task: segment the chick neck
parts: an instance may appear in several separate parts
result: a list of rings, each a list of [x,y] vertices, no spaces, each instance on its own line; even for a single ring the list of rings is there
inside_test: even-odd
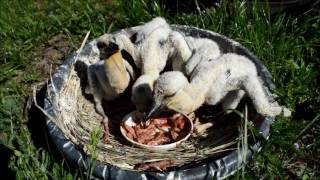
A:
[[[188,104],[188,102],[186,105],[192,106],[193,111],[199,108],[205,101],[205,93],[207,93],[203,90],[202,89],[204,88],[200,88],[191,83],[188,83],[182,91],[187,95],[186,99],[190,99],[192,102],[192,104]]]
[[[209,66],[204,66],[198,69],[196,69],[196,71],[192,76],[191,74],[191,79],[189,83],[187,83],[187,84],[183,90],[193,101],[193,109],[195,110],[201,106],[205,101],[206,95],[210,88],[213,81],[217,80],[217,77],[220,72],[221,68],[222,69],[219,63],[213,62],[211,62],[215,64],[214,66],[207,64]]]

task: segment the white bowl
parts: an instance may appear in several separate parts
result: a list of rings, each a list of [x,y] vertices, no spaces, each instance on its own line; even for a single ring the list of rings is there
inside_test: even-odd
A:
[[[173,143],[161,145],[148,145],[140,143],[137,142],[131,139],[126,136],[126,131],[122,126],[122,124],[124,124],[131,127],[135,126],[136,124],[133,120],[132,116],[134,113],[134,111],[125,116],[122,121],[120,128],[121,133],[124,137],[127,140],[135,146],[142,148],[148,149],[148,150],[160,152],[158,151],[164,151],[174,149],[179,146],[182,142],[186,141],[190,136],[193,130],[193,123],[191,119],[189,117],[185,116],[188,121],[185,122],[189,123],[189,127],[187,135],[181,139]]]

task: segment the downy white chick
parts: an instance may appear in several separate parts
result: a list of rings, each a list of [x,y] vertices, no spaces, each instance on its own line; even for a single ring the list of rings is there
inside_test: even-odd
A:
[[[143,25],[138,26],[125,30],[120,31],[114,34],[105,34],[99,38],[97,40],[98,43],[101,42],[108,45],[111,44],[116,44],[121,50],[125,50],[132,58],[136,67],[140,69],[142,65],[141,56],[142,56],[140,52],[142,52],[141,49],[143,46],[145,39],[154,31],[158,28],[160,27],[165,28],[169,28],[169,26],[164,19],[160,17],[156,17],[149,22]]]
[[[189,77],[190,77],[195,69],[197,69],[198,64],[199,65],[204,64],[204,61],[212,61],[220,59],[218,58],[221,54],[219,47],[215,42],[208,39],[203,38],[199,39],[192,39],[192,37],[189,37],[188,41],[191,42],[188,44],[194,44],[198,48],[194,49],[192,56],[189,59],[185,65],[183,73]],[[227,93],[223,99],[221,101],[222,106],[224,110],[233,109],[235,109],[238,105],[245,94],[245,91],[241,89],[237,89]]]
[[[185,37],[181,34],[177,32],[173,32],[170,37],[172,42],[175,49],[176,55],[172,61],[172,66],[174,71],[180,71],[184,73],[189,78],[195,68],[204,61],[213,60],[217,58],[221,55],[220,49],[217,43],[212,40],[205,38],[195,38],[191,36],[187,36]],[[223,109],[235,109],[244,95],[246,93],[242,90],[235,90],[229,92],[222,101],[222,105]]]
[[[152,72],[148,71],[152,65],[148,64],[148,59],[153,59],[148,56],[148,49],[155,49],[156,43],[162,43],[163,37],[161,36],[156,40],[156,35],[150,35],[168,31],[169,26],[163,18],[158,17],[149,22],[144,25],[135,27],[128,30],[124,30],[114,34],[106,34],[97,39],[97,45],[100,51],[100,59],[102,60],[89,66],[87,71],[88,79],[88,86],[85,92],[92,94],[94,98],[96,111],[103,116],[103,123],[105,131],[104,136],[104,140],[107,141],[109,132],[108,123],[108,119],[102,107],[102,99],[109,100],[117,98],[128,86],[131,80],[136,80],[135,74],[138,68],[142,68],[143,72],[147,74],[153,74]],[[152,100],[152,96],[148,97],[146,93],[141,93],[146,96],[136,101],[140,101],[145,99]],[[138,82],[150,82],[150,80],[146,80],[143,76]],[[162,58],[162,52],[155,55]],[[164,66],[163,62],[159,60],[160,66]],[[139,105],[143,103],[135,103]],[[157,31],[160,27],[160,32]],[[150,76],[154,79],[156,77]]]
[[[158,78],[160,73],[164,68],[169,58],[172,60],[172,68],[175,70],[183,71],[187,70],[187,74],[190,75],[195,66],[200,62],[195,60],[195,58],[189,60],[192,55],[192,51],[196,51],[202,54],[209,59],[220,56],[220,51],[218,46],[214,41],[204,38],[185,37],[180,33],[176,31],[173,31],[164,19],[158,17],[140,27],[137,33],[136,43],[137,43],[136,47],[139,54],[137,58],[141,64],[141,76],[137,79],[132,88],[132,95],[131,99],[132,101],[140,112],[146,112],[152,101],[152,94],[154,81]]]
[[[116,98],[122,93],[123,93],[128,86],[131,80],[134,80],[135,76],[133,69],[130,65],[122,56],[120,51],[115,44],[104,45],[109,47],[108,52],[103,52],[106,51],[102,41],[97,42],[100,43],[99,47],[102,57],[102,59],[96,63],[89,66],[87,70],[88,82],[88,86],[85,92],[92,94],[94,99],[96,111],[103,117],[102,123],[104,128],[104,141],[106,142],[108,141],[109,129],[108,122],[109,120],[103,109],[102,104],[102,100],[111,100]],[[110,57],[104,56],[106,54],[112,55]]]
[[[144,112],[148,111],[148,108],[152,101],[152,94],[154,81],[157,79],[160,73],[164,68],[169,58],[172,60],[172,69],[182,71],[187,67],[189,76],[191,73],[191,68],[193,68],[200,62],[194,59],[189,60],[192,55],[194,49],[207,58],[215,58],[221,55],[218,45],[213,41],[208,39],[187,37],[188,43],[183,35],[176,31],[171,30],[168,25],[162,25],[160,26],[154,23],[147,23],[149,28],[154,30],[145,40],[140,49],[141,50],[142,74],[137,80],[133,86],[132,91],[132,100],[139,111]],[[152,24],[156,26],[152,28]]]
[[[284,116],[290,116],[290,112],[287,108],[279,106],[277,103],[270,103],[267,98],[262,85],[259,80],[256,67],[249,59],[243,56],[231,53],[221,55],[218,59],[209,61],[204,61],[196,67],[191,76],[190,81],[180,72],[176,71],[167,72],[163,73],[155,83],[154,94],[154,99],[155,103],[148,116],[150,117],[160,113],[162,109],[167,108],[181,113],[188,114],[198,109],[201,105],[205,103],[210,105],[214,105],[220,102],[229,92],[240,89],[245,91],[251,99],[257,112],[265,116],[275,116],[283,113]]]
[[[156,28],[147,36],[145,38],[141,44],[140,49],[139,47],[140,52],[141,64],[141,76],[137,79],[132,88],[132,94],[131,101],[135,104],[138,111],[143,112],[147,112],[151,104],[152,100],[152,94],[154,81],[158,78],[160,73],[164,68],[172,50],[172,47],[170,43],[168,43],[168,37],[171,30],[168,26],[161,26]]]
[[[172,67],[174,71],[180,71],[184,73],[189,78],[195,68],[204,61],[213,60],[218,58],[221,54],[220,48],[216,42],[212,40],[205,38],[196,38],[189,36],[184,37],[181,33],[174,31],[170,33],[170,41],[172,42],[174,49],[174,53],[172,63]],[[223,109],[235,109],[244,95],[246,93],[242,90],[235,90],[229,92],[222,101],[222,105]]]
[[[147,96],[150,92],[145,84],[147,81],[147,85],[154,81],[149,79],[155,79],[152,72],[148,70],[153,69],[149,67],[155,65],[156,71],[160,69],[164,66],[162,61],[158,61],[159,58],[155,58],[148,54],[150,50],[151,51],[156,53],[151,54],[161,58],[162,58],[161,54],[155,52],[154,50],[156,45],[160,43],[156,41],[166,40],[161,36],[151,35],[152,34],[161,34],[161,32],[167,33],[167,30],[169,30],[169,26],[164,19],[160,17],[156,17],[149,22],[143,25],[134,27],[128,30],[124,30],[119,32],[115,34],[106,34],[102,36],[98,39],[98,46],[102,42],[102,46],[107,47],[103,45],[106,44],[109,46],[113,44],[130,56],[133,62],[130,63],[136,73],[140,68],[143,74],[148,74],[152,76],[148,76],[144,77],[144,76],[137,80],[137,81],[133,87],[133,96],[138,93],[137,98],[133,98],[133,103],[136,105],[137,109],[143,109],[144,104],[148,104],[148,101],[152,100],[152,96]],[[151,63],[155,59],[156,64]],[[136,90],[137,86],[141,87]],[[160,68],[157,66],[162,66]],[[157,63],[161,63],[159,65]],[[108,56],[108,54],[105,55]]]

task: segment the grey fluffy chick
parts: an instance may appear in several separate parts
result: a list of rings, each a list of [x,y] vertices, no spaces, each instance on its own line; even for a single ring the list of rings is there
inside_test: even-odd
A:
[[[137,34],[142,38],[137,37],[139,40],[139,50],[141,65],[141,76],[137,78],[137,79],[132,88],[132,95],[131,100],[135,105],[138,111],[142,112],[147,112],[150,107],[152,100],[152,94],[154,81],[159,77],[160,73],[164,68],[171,53],[172,47],[168,40],[171,30],[169,26],[164,19],[160,18],[155,18],[140,29],[141,33]],[[148,32],[150,34],[143,35],[144,32]]]
[[[168,24],[165,25],[165,21],[161,18],[157,18],[146,24],[146,29],[152,29],[153,31],[141,29],[142,32],[152,32],[141,42],[140,49],[142,74],[135,82],[132,89],[132,100],[139,111],[144,112],[148,111],[152,101],[152,95],[154,82],[159,77],[160,73],[164,68],[167,63],[171,60],[173,70],[179,70],[190,75],[195,66],[200,63],[195,56],[192,56],[194,50],[208,58],[215,58],[221,55],[218,45],[213,41],[208,39],[202,38],[185,37],[179,32],[171,30]],[[154,22],[159,21],[159,24]]]
[[[122,57],[120,50],[116,48],[109,52],[101,52],[102,54],[105,53],[112,55],[110,57],[103,59],[89,66],[87,70],[88,84],[86,89],[86,93],[93,95],[95,106],[96,111],[103,117],[102,123],[104,128],[104,141],[106,142],[108,141],[109,129],[108,123],[109,119],[105,113],[102,104],[102,100],[111,100],[117,98],[120,94],[124,92],[128,86],[131,80],[134,80],[135,76],[134,72],[132,68],[128,62]]]
[[[102,104],[102,100],[112,100],[116,98],[126,90],[130,83],[132,81],[136,80],[136,70],[142,68],[143,73],[150,74],[150,61],[151,60],[148,50],[154,46],[152,40],[156,38],[154,35],[158,29],[168,29],[169,26],[164,19],[159,17],[152,20],[152,21],[143,25],[134,27],[127,30],[123,30],[112,34],[106,34],[97,39],[97,43],[100,53],[100,58],[101,60],[89,66],[87,71],[88,81],[88,85],[86,89],[86,92],[93,95],[95,104],[96,111],[104,118],[102,122],[105,131],[104,136],[104,140],[107,141],[109,132],[108,122],[108,118],[103,109]],[[144,95],[140,100],[147,99],[152,99],[152,97],[149,98],[145,92]],[[122,55],[127,55],[132,60],[131,62]],[[134,103],[139,106],[138,102]]]
[[[197,109],[203,104],[214,105],[218,103],[230,92],[239,90],[243,90],[251,99],[257,112],[265,116],[275,116],[283,113],[284,116],[290,116],[291,112],[287,108],[280,106],[275,102],[269,102],[262,85],[257,74],[256,66],[247,58],[243,56],[231,53],[221,55],[218,59],[209,61],[204,61],[196,67],[192,74],[189,83],[185,76],[180,72],[176,71],[167,72],[163,73],[155,83],[154,94],[154,99],[155,103],[149,114],[149,116],[160,113],[161,109],[166,108],[180,112],[185,114],[189,114]]]

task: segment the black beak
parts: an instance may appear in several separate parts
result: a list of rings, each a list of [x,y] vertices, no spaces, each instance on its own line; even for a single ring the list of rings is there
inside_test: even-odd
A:
[[[165,108],[165,106],[161,104],[155,104],[147,116],[146,119],[147,120],[151,118],[155,117],[161,114]]]

